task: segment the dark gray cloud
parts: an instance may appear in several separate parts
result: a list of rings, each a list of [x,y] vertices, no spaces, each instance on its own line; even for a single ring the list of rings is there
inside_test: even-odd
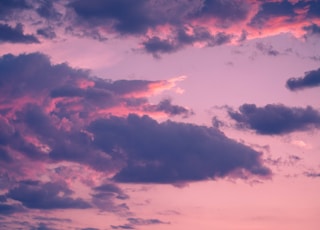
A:
[[[70,219],[64,218],[50,217],[36,216],[32,219],[36,220],[50,222],[67,222],[69,223],[73,221]]]
[[[159,123],[147,116],[141,117],[131,114],[127,118],[111,117],[108,119],[100,119],[93,122],[89,127],[89,131],[93,133],[95,137],[94,144],[104,151],[112,154],[112,156],[122,154],[127,161],[125,166],[115,175],[114,180],[122,182],[161,183],[174,183],[184,181],[190,181],[205,180],[209,178],[224,177],[238,169],[244,169],[253,174],[264,176],[270,175],[270,171],[261,165],[260,160],[260,153],[253,150],[248,147],[229,139],[216,129],[189,124],[179,123],[168,121],[163,123]]]
[[[306,1],[297,1],[295,2],[291,1],[283,0],[281,1],[275,1],[265,2],[261,1],[262,3],[257,14],[251,19],[250,26],[262,29],[268,23],[275,18],[280,17],[286,17],[285,22],[289,24],[294,23],[302,19],[300,17],[309,18],[318,18],[320,15],[319,11],[320,7],[320,3],[316,0]],[[307,10],[303,15],[301,12]]]
[[[171,53],[181,49],[188,45],[193,44],[197,42],[201,42],[208,46],[216,46],[225,44],[231,42],[232,34],[227,34],[220,32],[215,35],[210,34],[209,32],[202,28],[195,28],[192,34],[188,34],[184,29],[180,29],[176,31],[174,36],[170,39],[162,39],[156,36],[151,37],[142,43],[143,46],[146,51],[153,54],[156,58],[160,57],[160,54],[167,53]]]
[[[31,7],[28,5],[26,0],[1,0],[0,3],[0,19],[3,19],[11,15],[14,11],[19,10],[27,9]]]
[[[308,25],[310,26],[306,26],[305,25],[304,30],[307,31],[308,35],[319,35],[320,33],[320,26],[316,24],[312,23],[314,24]]]
[[[15,213],[24,211],[25,210],[21,205],[17,204],[9,204],[1,203],[0,201],[0,216],[3,215],[10,215]]]
[[[233,22],[244,20],[247,16],[251,6],[244,1],[223,1],[217,0],[195,1],[190,2],[185,0],[173,1],[166,0],[158,1],[137,1],[133,4],[131,1],[123,0],[109,0],[107,1],[97,0],[93,3],[86,0],[78,0],[70,3],[69,7],[75,11],[76,18],[80,20],[82,28],[92,30],[93,27],[100,27],[109,28],[118,34],[141,35],[145,38],[142,44],[146,52],[152,53],[155,57],[159,57],[162,53],[170,53],[175,52],[187,46],[192,45],[197,42],[202,42],[206,46],[212,46],[225,44],[230,42],[232,36],[223,32],[219,32],[215,35],[210,33],[205,27],[191,26],[192,22],[198,20],[202,20],[206,21],[212,18],[218,19],[215,24],[222,28],[229,27]],[[170,36],[165,38],[161,38],[157,35],[145,37],[146,31],[151,30],[157,31],[159,26],[165,26],[170,24],[171,28]],[[186,27],[192,27],[192,33],[188,33]]]
[[[190,110],[182,106],[174,105],[170,102],[172,101],[168,99],[165,99],[161,101],[156,105],[148,105],[145,109],[145,111],[160,112],[164,112],[170,116],[181,115],[185,118],[191,116],[189,115],[193,115],[193,111]]]
[[[271,19],[275,17],[284,16],[286,16],[294,18],[294,16],[296,16],[294,3],[292,3],[286,0],[282,0],[284,1],[270,2],[263,2],[260,6],[258,13],[253,17],[250,23],[251,26],[261,28]],[[301,8],[303,7],[298,7]]]
[[[100,195],[114,196],[118,199],[123,199],[121,200],[127,199],[130,197],[122,191],[119,187],[113,184],[103,184],[94,188],[95,191],[99,192],[98,195],[102,196]]]
[[[22,24],[17,24],[14,28],[7,24],[4,24],[0,23],[0,42],[20,43],[39,43],[39,40],[33,35],[25,35],[23,32],[23,28]]]
[[[69,6],[75,11],[78,16],[88,22],[92,26],[102,25],[106,23],[111,24],[112,28],[121,33],[139,34],[147,32],[148,27],[153,26],[157,23],[151,16],[146,5],[147,1],[141,0],[134,1],[134,2],[126,0],[110,0],[106,1],[102,0],[95,0],[94,2],[86,0],[77,0],[72,2]]]
[[[12,199],[21,202],[25,207],[33,209],[67,209],[71,208],[78,209],[84,209],[92,207],[90,204],[79,198],[75,199],[71,198],[72,191],[63,183],[51,182],[43,183],[36,181],[21,181],[17,187],[13,188],[8,192],[7,196]]]
[[[195,181],[228,176],[242,176],[246,174],[261,176],[270,176],[270,170],[262,165],[260,153],[247,146],[228,138],[216,128],[212,128],[170,121],[159,123],[148,116],[138,116],[134,112],[148,114],[160,112],[172,115],[189,115],[190,111],[181,106],[173,105],[170,100],[164,100],[155,105],[149,104],[147,97],[154,89],[171,86],[173,82],[161,81],[125,80],[112,81],[91,77],[88,71],[70,68],[67,64],[52,65],[47,57],[38,53],[15,56],[6,55],[0,58],[0,93],[1,97],[0,126],[0,149],[3,153],[0,163],[9,174],[19,173],[21,179],[28,169],[20,169],[21,157],[29,162],[40,164],[45,163],[74,162],[114,176],[114,181],[146,183],[174,183]],[[8,192],[8,196],[23,203],[27,208],[49,209],[86,207],[86,202],[70,198],[68,191],[61,184],[37,182],[33,185],[20,183]],[[103,210],[117,212],[128,212],[128,205],[115,203],[128,198],[126,194],[113,184],[103,184],[92,189],[91,203]],[[120,110],[129,109],[121,116],[111,116],[120,106]],[[58,175],[62,175],[61,168],[57,167],[54,172]],[[58,194],[63,191],[66,195],[61,198]],[[49,193],[46,199],[45,193]]]
[[[40,4],[41,5],[36,8],[36,12],[42,17],[48,19],[55,20],[57,21],[61,19],[62,15],[62,14],[58,12],[58,11],[55,7],[53,3],[56,1],[44,0],[40,0],[39,2]]]
[[[194,14],[196,15],[192,15],[193,17],[206,18],[215,18],[220,19],[218,23],[219,27],[227,27],[232,24],[232,23],[241,21],[246,19],[250,10],[250,4],[245,1],[240,0],[227,0],[223,1],[217,0],[204,0],[203,2],[203,6],[199,11]]]
[[[239,111],[228,110],[228,113],[231,118],[236,121],[239,128],[243,128],[255,130],[258,134],[273,135],[286,134],[291,132],[298,131],[303,131],[312,129],[320,127],[320,113],[316,110],[309,106],[305,108],[297,107],[288,107],[284,105],[280,104],[269,104],[263,107],[258,107],[254,104],[244,104],[239,107]]]
[[[286,87],[290,90],[294,91],[296,90],[300,90],[308,88],[316,87],[320,86],[320,67],[319,69],[306,72],[305,73],[303,77],[296,78],[292,78],[288,79],[286,83]]]

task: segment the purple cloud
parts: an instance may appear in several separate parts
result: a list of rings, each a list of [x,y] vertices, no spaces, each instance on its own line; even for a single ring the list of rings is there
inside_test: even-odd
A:
[[[289,90],[293,91],[298,90],[302,90],[308,88],[316,87],[320,86],[320,67],[319,69],[306,72],[304,76],[303,77],[295,78],[291,78],[287,80],[286,85]]]
[[[21,181],[17,187],[13,188],[8,192],[7,197],[17,201],[20,201],[25,207],[33,209],[67,209],[71,208],[78,209],[84,209],[89,208],[92,206],[80,198],[74,199],[69,196],[73,193],[64,183],[52,182],[43,183],[36,181]]]
[[[14,28],[7,24],[4,24],[0,23],[0,42],[20,43],[39,43],[39,40],[33,35],[25,35],[23,32],[23,28],[22,24],[17,24],[15,28]]]
[[[232,119],[236,121],[239,128],[243,128],[255,130],[257,133],[267,135],[278,135],[285,134],[296,131],[302,131],[309,130],[313,128],[320,128],[320,113],[316,110],[309,106],[305,108],[295,107],[287,107],[281,104],[269,104],[263,107],[258,107],[253,104],[243,104],[239,109],[239,111],[235,111],[229,110],[228,114]]]

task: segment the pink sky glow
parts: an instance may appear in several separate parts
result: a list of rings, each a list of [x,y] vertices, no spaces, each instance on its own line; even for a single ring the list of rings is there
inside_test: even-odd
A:
[[[55,230],[112,230],[116,229],[157,230],[271,230],[320,230],[320,99],[320,2],[316,0],[101,0],[1,0],[0,8],[0,229]]]

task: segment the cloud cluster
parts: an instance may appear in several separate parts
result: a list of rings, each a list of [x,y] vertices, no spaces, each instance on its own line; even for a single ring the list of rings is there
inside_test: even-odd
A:
[[[262,154],[225,136],[222,132],[215,128],[171,121],[159,122],[151,117],[160,115],[172,116],[179,115],[184,117],[192,115],[192,111],[184,107],[172,104],[171,100],[165,99],[156,104],[151,104],[148,100],[149,96],[160,91],[174,89],[181,77],[162,81],[128,80],[112,81],[91,76],[87,70],[74,69],[65,64],[53,65],[45,54],[33,53],[16,56],[10,54],[0,57],[0,176],[1,174],[0,215],[7,215],[28,210],[84,209],[93,208],[117,213],[128,212],[129,208],[124,201],[130,197],[114,183],[116,182],[145,183],[164,183],[173,184],[227,177],[238,177],[245,178],[249,176],[270,177],[271,171],[261,163]],[[76,178],[91,191],[88,198],[79,197],[70,182]],[[85,178],[69,164],[77,165],[83,172],[94,171],[96,176],[102,173],[104,181]],[[163,223],[157,220],[128,219],[130,226]],[[44,172],[48,178],[42,178]]]
[[[320,21],[319,2],[315,0],[309,1],[289,1],[285,0],[279,1],[237,0],[197,0],[193,1],[183,0],[174,1],[166,0],[138,0],[133,2],[126,0],[82,0],[66,1],[58,0],[53,2],[45,1],[28,2],[24,1],[3,1],[0,13],[0,19],[5,23],[5,19],[17,23],[22,21],[15,18],[28,18],[23,15],[31,14],[39,19],[38,25],[33,25],[34,33],[45,39],[55,39],[57,35],[55,29],[63,27],[66,33],[82,37],[89,37],[103,41],[114,36],[126,37],[130,36],[139,38],[141,49],[158,57],[162,54],[175,52],[188,46],[213,46],[238,43],[246,39],[268,36],[282,32],[289,32],[299,37],[318,33]],[[23,35],[21,30],[17,31],[10,27],[10,32],[29,37],[28,42],[40,40],[33,35]],[[17,40],[12,36],[6,38],[6,42],[26,42],[23,40]]]
[[[263,107],[258,107],[254,104],[244,104],[239,107],[239,111],[235,111],[231,110],[228,111],[229,116],[237,123],[238,128],[252,129],[253,130],[260,134],[271,135],[278,135],[285,134],[296,131],[302,131],[320,127],[320,112],[309,106],[305,108],[295,107],[288,107],[284,105],[280,104],[269,104]]]

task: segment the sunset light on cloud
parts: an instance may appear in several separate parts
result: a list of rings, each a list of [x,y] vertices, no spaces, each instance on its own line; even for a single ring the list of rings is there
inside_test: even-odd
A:
[[[320,1],[315,0],[39,0],[0,0],[0,229],[55,230],[61,229],[94,230],[133,229],[218,230],[285,230],[320,230],[320,90]]]

